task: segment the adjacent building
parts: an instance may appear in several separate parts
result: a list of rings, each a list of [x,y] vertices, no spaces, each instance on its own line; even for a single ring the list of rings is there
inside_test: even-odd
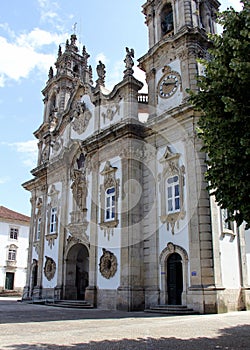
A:
[[[11,293],[22,294],[26,281],[27,263],[29,240],[29,233],[30,217],[19,213],[0,205],[0,293],[6,294]]]
[[[96,79],[94,83],[92,67],[88,63],[89,55],[85,46],[79,51],[74,34],[67,40],[64,51],[59,47],[55,68],[49,69],[49,78],[43,91],[44,99],[44,113],[41,125],[34,133],[38,141],[38,164],[32,171],[33,178],[23,185],[31,194],[32,210],[27,280],[23,298],[46,298],[76,300],[85,299],[99,309],[141,310],[161,304],[185,305],[201,313],[213,313],[250,308],[250,242],[242,226],[239,230],[234,224],[226,223],[227,212],[219,208],[207,191],[204,176],[206,169],[206,155],[201,152],[201,142],[196,134],[196,126],[199,116],[188,103],[187,89],[197,90],[197,76],[202,70],[196,58],[207,57],[209,44],[208,33],[216,33],[215,19],[219,4],[216,0],[195,1],[191,0],[148,0],[143,6],[149,38],[149,50],[139,61],[139,66],[146,74],[149,94],[140,94],[143,84],[133,76],[134,50],[126,47],[123,78],[110,92],[105,87],[106,66],[100,61],[96,68]]]

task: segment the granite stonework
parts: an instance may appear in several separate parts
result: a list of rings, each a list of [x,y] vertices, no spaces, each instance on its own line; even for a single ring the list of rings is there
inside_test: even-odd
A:
[[[200,313],[216,313],[250,308],[250,240],[243,227],[237,228],[233,222],[230,228],[225,220],[225,213],[208,193],[204,175],[206,171],[206,156],[201,150],[202,145],[197,136],[196,127],[200,115],[189,105],[187,89],[197,90],[196,78],[201,68],[197,63],[197,58],[206,58],[208,49],[211,44],[207,34],[216,32],[215,14],[220,4],[215,0],[187,4],[185,0],[176,0],[174,6],[167,0],[148,0],[142,7],[145,15],[149,38],[149,51],[139,59],[139,66],[146,74],[148,93],[141,93],[143,84],[134,77],[135,51],[131,48],[125,48],[123,78],[110,92],[105,85],[106,75],[105,65],[100,61],[97,66],[95,84],[92,68],[89,64],[89,55],[85,46],[79,51],[75,33],[66,42],[64,51],[59,47],[55,68],[50,68],[48,80],[42,92],[44,96],[44,114],[42,123],[34,134],[38,140],[38,164],[32,171],[33,178],[22,186],[31,193],[32,213],[30,231],[27,282],[22,299],[28,299],[85,300],[99,309],[135,311],[163,304],[187,306]]]

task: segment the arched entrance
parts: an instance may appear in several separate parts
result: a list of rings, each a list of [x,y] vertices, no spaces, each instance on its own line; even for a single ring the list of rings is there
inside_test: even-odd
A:
[[[167,284],[168,304],[171,305],[181,305],[182,303],[183,281],[183,273],[182,260],[181,256],[177,253],[170,254],[167,260],[167,277],[166,275],[167,281],[166,280]]]
[[[31,269],[31,297],[33,294],[34,289],[37,285],[38,279],[38,264],[37,260],[33,259],[33,261]]]
[[[76,300],[85,300],[85,291],[89,283],[89,252],[86,246],[82,244],[76,244],[71,247],[68,253],[66,261],[66,272],[65,295],[65,299]]]

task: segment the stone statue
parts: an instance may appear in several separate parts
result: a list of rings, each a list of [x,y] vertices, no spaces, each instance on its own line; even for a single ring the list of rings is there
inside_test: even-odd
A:
[[[126,56],[124,61],[126,69],[125,69],[124,73],[124,77],[128,76],[133,75],[134,72],[132,68],[134,65],[134,59],[133,61],[134,55],[134,49],[129,49],[127,46],[126,48]]]
[[[96,81],[98,85],[106,86],[105,85],[105,77],[106,73],[105,66],[100,60],[99,63],[96,68],[97,74],[98,76],[98,80]]]

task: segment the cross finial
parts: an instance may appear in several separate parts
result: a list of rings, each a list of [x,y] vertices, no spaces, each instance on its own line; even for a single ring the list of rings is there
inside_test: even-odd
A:
[[[76,33],[77,22],[75,22],[73,26],[73,29],[75,35]]]

